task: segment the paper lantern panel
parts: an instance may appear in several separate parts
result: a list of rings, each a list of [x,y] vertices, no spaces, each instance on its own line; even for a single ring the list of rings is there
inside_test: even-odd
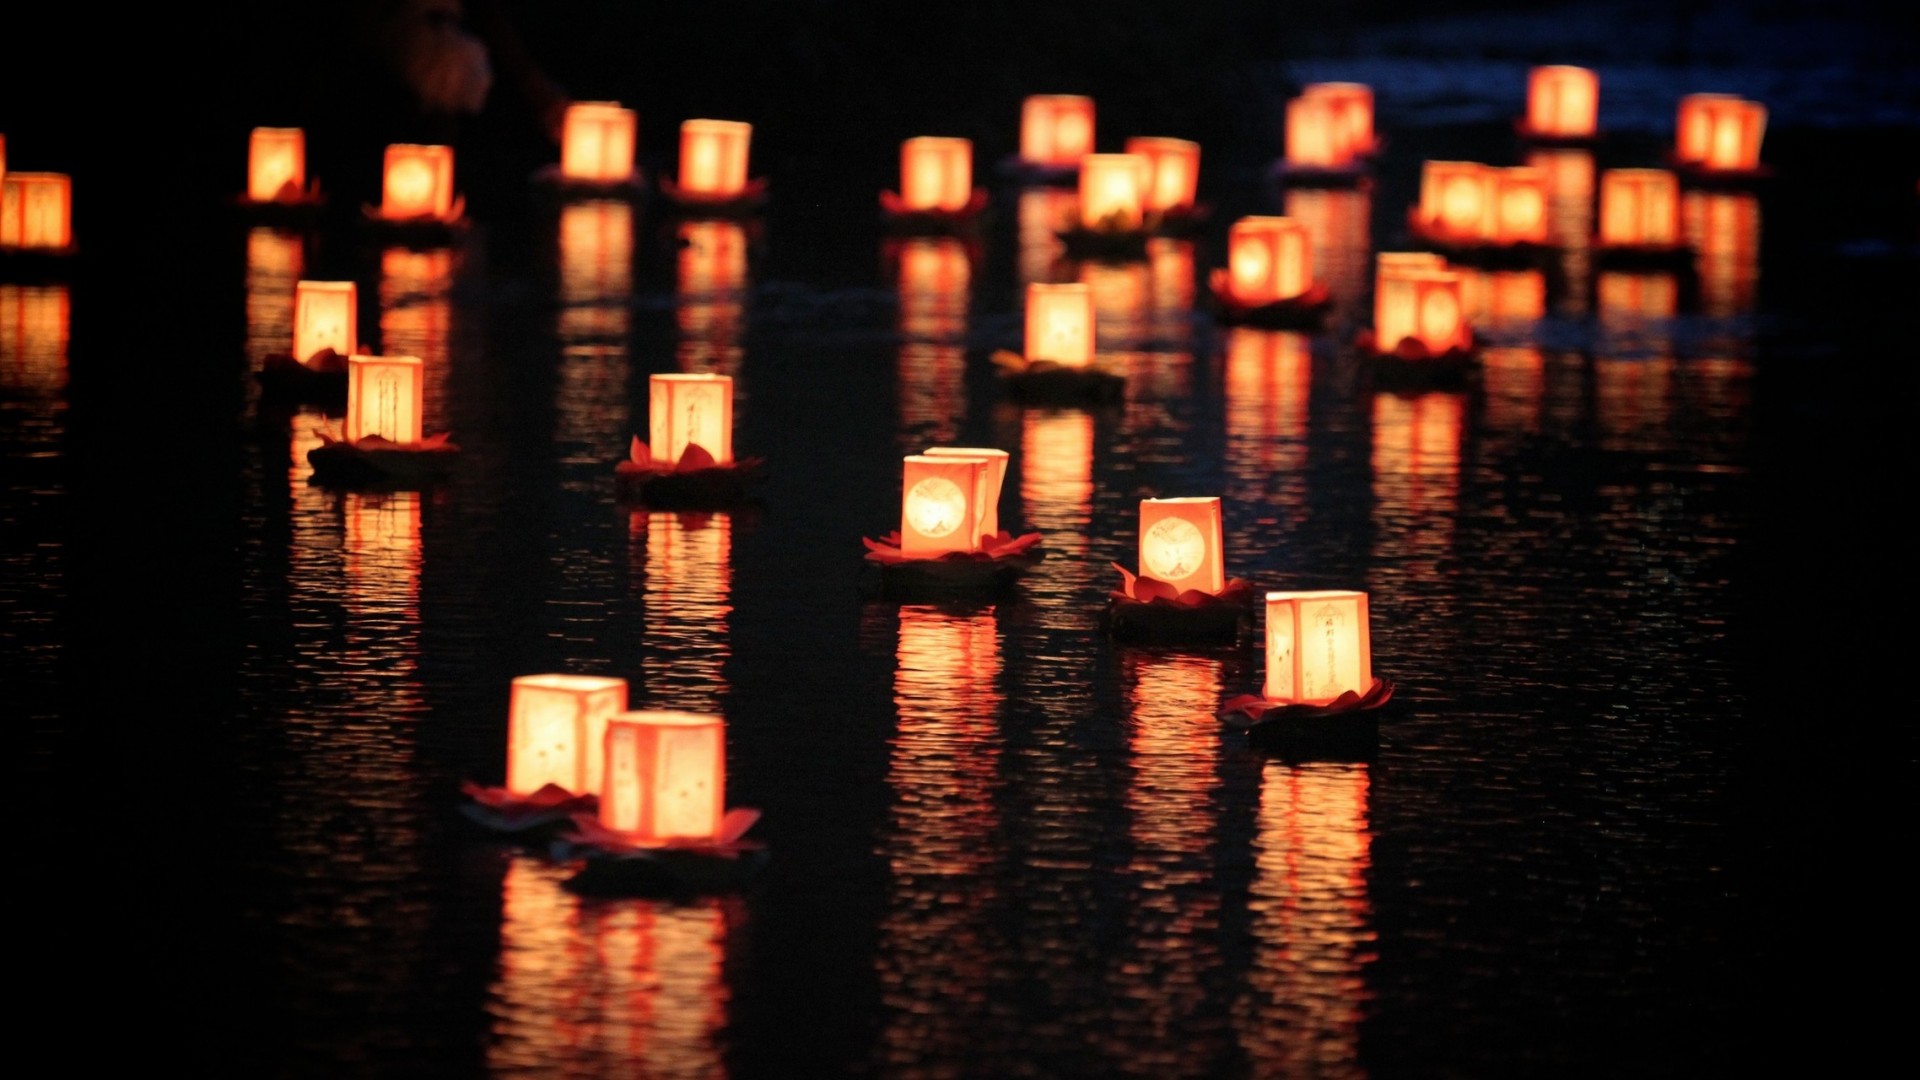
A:
[[[717,465],[733,461],[731,441],[732,425],[733,384],[730,376],[715,374],[654,374],[649,377],[649,453],[657,463],[671,465],[679,461],[690,445],[697,445],[710,454]]]
[[[679,187],[685,192],[712,197],[732,197],[743,193],[747,184],[749,151],[752,129],[750,123],[709,119],[689,119],[682,123],[679,171]]]
[[[603,784],[605,733],[610,718],[627,709],[628,686],[624,679],[558,674],[516,676],[511,685],[508,748],[507,788],[511,795],[529,796],[550,782],[576,795],[599,794]]]
[[[445,145],[394,144],[387,147],[384,162],[381,216],[394,219],[426,217],[445,218],[451,211],[453,200],[453,148]]]
[[[1030,163],[1049,166],[1066,167],[1076,165],[1094,149],[1095,104],[1091,98],[1078,95],[1032,95],[1023,102],[1020,142],[1020,158]]]
[[[1263,694],[1269,701],[1326,704],[1348,691],[1364,695],[1372,684],[1368,598],[1363,591],[1307,591],[1266,593],[1266,679]]]
[[[909,210],[956,212],[966,207],[972,198],[972,142],[966,138],[928,137],[907,138],[901,146],[901,200]]]
[[[567,179],[605,183],[617,183],[632,179],[637,143],[637,113],[612,102],[577,102],[568,106],[563,119],[561,173]]]
[[[248,197],[255,201],[270,201],[286,196],[298,196],[304,193],[306,179],[304,130],[297,128],[255,127],[251,133],[249,146]]]
[[[931,558],[954,552],[968,552],[978,550],[984,516],[984,496],[990,490],[992,467],[985,459],[916,455],[905,457],[903,465],[901,548],[904,555],[916,558]]]
[[[1225,583],[1222,550],[1222,509],[1219,497],[1184,497],[1163,499],[1142,499],[1139,510],[1139,574],[1164,582],[1179,592],[1194,590],[1213,595],[1221,593]]]
[[[412,444],[421,442],[424,393],[423,360],[414,356],[350,355],[348,359],[348,395],[344,437],[349,442],[376,435],[396,443]]]
[[[323,349],[330,349],[343,356],[351,355],[357,349],[357,289],[354,282],[299,280],[295,287],[293,329],[294,340],[292,356],[304,362]]]
[[[599,824],[642,844],[669,844],[679,841],[709,841],[717,836],[724,817],[725,781],[724,723],[719,716],[669,711],[627,711],[610,718],[605,737],[605,778],[600,794]]]
[[[1085,367],[1092,364],[1094,353],[1094,313],[1091,292],[1086,283],[1030,283],[1027,289],[1025,323],[1025,350],[1028,361],[1049,361],[1068,367]]]

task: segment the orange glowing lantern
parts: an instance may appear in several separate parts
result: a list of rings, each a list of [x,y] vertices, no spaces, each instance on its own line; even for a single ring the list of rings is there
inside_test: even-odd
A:
[[[1200,144],[1187,140],[1174,138],[1137,136],[1126,139],[1124,152],[1145,157],[1149,164],[1149,179],[1144,196],[1144,208],[1152,213],[1179,212],[1193,209],[1196,197],[1200,152]]]
[[[511,685],[506,788],[511,795],[527,796],[552,783],[576,795],[597,794],[603,787],[605,734],[611,717],[627,709],[628,685],[624,679],[558,674],[516,676]]]
[[[649,377],[649,451],[654,461],[669,466],[678,461],[690,446],[698,446],[712,456],[715,465],[733,461],[731,442],[733,385],[730,375],[701,374],[654,374]]]
[[[1289,164],[1314,168],[1339,168],[1350,164],[1352,156],[1345,144],[1345,131],[1334,103],[1328,99],[1303,95],[1289,101],[1286,108],[1285,159]]]
[[[1328,590],[1266,593],[1266,679],[1263,696],[1270,701],[1326,705],[1348,691],[1365,695],[1372,685],[1368,596],[1365,592]]]
[[[1690,94],[1681,99],[1678,112],[1676,158],[1679,162],[1714,172],[1749,171],[1759,167],[1759,153],[1768,112],[1764,105],[1727,94]]]
[[[682,122],[678,186],[683,192],[707,197],[724,198],[742,195],[747,185],[748,158],[752,127],[751,123],[709,119],[690,119]]]
[[[445,218],[450,215],[453,203],[453,179],[454,159],[452,147],[446,145],[392,144],[385,150],[381,216],[388,219]]]
[[[1056,167],[1073,167],[1093,150],[1095,126],[1094,102],[1090,97],[1075,95],[1031,95],[1023,101],[1020,143],[1020,158],[1028,163]]]
[[[1234,298],[1242,303],[1256,305],[1292,299],[1303,295],[1313,283],[1310,238],[1303,224],[1287,217],[1269,216],[1251,216],[1235,221],[1229,230],[1229,280]]]
[[[637,116],[634,111],[611,102],[577,102],[568,106],[564,114],[561,153],[561,175],[566,179],[606,183],[624,182],[632,178],[637,141]]]
[[[1678,179],[1672,172],[1654,169],[1610,169],[1602,172],[1599,205],[1599,243],[1607,247],[1669,246],[1678,243],[1680,193]]]
[[[1150,178],[1151,163],[1145,156],[1130,154],[1088,154],[1081,161],[1079,183],[1081,225],[1085,228],[1115,231],[1135,231],[1144,225],[1144,199]]]
[[[60,250],[71,246],[71,179],[65,174],[34,172],[9,172],[0,178],[0,248]]]
[[[932,558],[952,552],[969,552],[979,548],[984,515],[983,496],[990,489],[994,467],[986,458],[914,455],[904,458],[901,538],[903,554],[911,558]]]
[[[1427,160],[1423,163],[1419,215],[1432,229],[1448,238],[1472,240],[1487,239],[1494,235],[1497,194],[1496,170],[1476,162]]]
[[[304,132],[299,128],[255,127],[251,133],[249,146],[248,199],[261,202],[302,196],[306,185],[305,149]]]
[[[1596,134],[1599,85],[1597,74],[1590,69],[1563,65],[1547,65],[1533,68],[1530,74],[1526,127],[1531,134],[1555,138],[1585,138]]]
[[[1371,88],[1365,84],[1350,82],[1327,82],[1306,85],[1302,91],[1306,95],[1328,103],[1331,108],[1343,158],[1348,161],[1371,152],[1374,148],[1374,97]]]
[[[926,449],[922,456],[984,461],[990,466],[982,475],[978,498],[982,536],[991,536],[999,532],[998,507],[1010,458],[1008,451],[990,448],[934,447]]]
[[[1390,352],[1403,340],[1410,337],[1418,339],[1418,291],[1411,280],[1415,273],[1444,271],[1448,268],[1443,256],[1427,252],[1381,252],[1377,257],[1374,322],[1377,349]]]
[[[1138,538],[1140,575],[1163,581],[1181,593],[1191,589],[1217,596],[1225,586],[1222,552],[1222,509],[1219,497],[1184,497],[1140,500]]]
[[[1548,184],[1545,170],[1528,165],[1488,170],[1493,175],[1495,195],[1491,239],[1498,244],[1545,244],[1548,240]]]
[[[599,824],[635,843],[650,844],[711,840],[717,836],[724,816],[725,782],[724,722],[719,716],[673,711],[625,711],[610,717],[605,736],[605,777],[600,793]]]
[[[324,349],[330,349],[343,356],[352,354],[357,347],[357,288],[354,282],[300,280],[295,285],[293,331],[293,356],[303,362]]]
[[[964,209],[972,199],[972,144],[969,139],[925,136],[904,140],[901,152],[901,198],[906,209],[914,211],[958,211]]]
[[[6,142],[4,133],[0,133],[0,179],[3,179],[6,173]]]
[[[1084,283],[1036,283],[1029,284],[1027,291],[1025,331],[1025,355],[1028,362],[1047,361],[1069,367],[1087,367],[1092,364],[1094,353],[1094,311],[1090,287]]]
[[[378,356],[361,354],[348,357],[348,390],[344,437],[350,444],[368,436],[378,436],[396,443],[412,444],[421,442],[424,405],[424,362],[417,356]]]

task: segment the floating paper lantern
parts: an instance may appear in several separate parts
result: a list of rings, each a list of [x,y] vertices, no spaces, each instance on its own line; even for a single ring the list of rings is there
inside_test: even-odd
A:
[[[1289,164],[1315,168],[1340,168],[1351,163],[1352,155],[1346,144],[1345,129],[1335,103],[1327,99],[1302,95],[1290,100],[1286,106],[1285,159]]]
[[[733,386],[731,376],[716,374],[654,374],[649,377],[649,452],[655,462],[667,467],[679,461],[690,445],[697,445],[711,455],[716,465],[733,461],[731,442]]]
[[[1225,584],[1222,551],[1222,509],[1219,497],[1185,497],[1141,500],[1139,511],[1139,573],[1170,585],[1178,592],[1197,590],[1214,596],[1221,592]]]
[[[610,718],[627,709],[628,685],[624,679],[560,674],[516,676],[511,685],[506,788],[511,795],[528,797],[550,782],[576,795],[597,794],[603,787],[605,735]]]
[[[1191,210],[1195,204],[1200,156],[1199,143],[1177,138],[1135,136],[1126,140],[1124,147],[1125,153],[1143,156],[1148,162],[1149,178],[1144,194],[1144,207],[1148,212],[1160,213]]]
[[[996,534],[999,530],[997,507],[999,503],[1010,458],[1008,451],[991,448],[935,447],[924,450],[922,456],[986,461],[990,467],[984,473],[979,499],[982,535],[989,536]]]
[[[1266,680],[1263,695],[1268,701],[1326,705],[1347,691],[1365,695],[1372,684],[1368,598],[1365,592],[1328,590],[1266,593]]]
[[[690,119],[682,122],[678,185],[683,192],[708,197],[723,198],[741,195],[746,189],[749,150],[752,128],[750,123],[709,119]]]
[[[714,840],[724,817],[725,779],[724,721],[717,716],[682,711],[622,711],[609,719],[605,737],[605,777],[600,793],[599,824],[638,845]]]
[[[391,220],[423,217],[444,218],[450,214],[453,201],[453,178],[454,156],[452,147],[444,145],[394,144],[387,147],[384,162],[383,196],[380,215]]]
[[[1134,154],[1090,154],[1081,159],[1079,183],[1081,224],[1083,228],[1133,232],[1144,225],[1144,199],[1150,176],[1150,162],[1145,156]]]
[[[1025,356],[1028,361],[1050,361],[1067,367],[1086,367],[1092,364],[1094,353],[1094,315],[1091,291],[1085,283],[1035,283],[1028,284],[1025,330]]]
[[[904,140],[901,152],[901,198],[906,210],[958,212],[968,205],[972,197],[972,144],[969,139],[961,138],[923,136]]]
[[[65,174],[34,172],[9,172],[0,178],[0,248],[43,250],[60,250],[71,246],[71,179]]]
[[[1371,152],[1374,147],[1374,95],[1369,85],[1352,82],[1326,82],[1306,85],[1302,90],[1305,95],[1327,102],[1332,110],[1339,137],[1342,155],[1348,161]]]
[[[1423,163],[1419,216],[1431,226],[1452,239],[1481,239],[1493,236],[1496,199],[1496,170],[1476,162],[1427,160]]]
[[[577,102],[568,106],[564,114],[561,155],[561,174],[565,179],[605,183],[623,182],[632,178],[637,141],[637,113],[611,102]]]
[[[901,537],[901,552],[909,558],[932,558],[952,552],[969,552],[978,549],[984,517],[984,496],[990,489],[993,465],[984,458],[914,455],[904,458]]]
[[[1023,102],[1019,157],[1028,163],[1059,167],[1075,166],[1094,149],[1095,116],[1093,99],[1078,95],[1032,95]]]
[[[304,131],[299,128],[256,127],[252,130],[249,143],[248,198],[258,202],[272,201],[281,197],[303,195],[306,185],[305,148]]]
[[[1589,69],[1563,65],[1547,65],[1533,68],[1530,74],[1527,113],[1527,128],[1533,134],[1557,138],[1585,138],[1596,134],[1599,85],[1597,75]]]
[[[1682,98],[1678,108],[1676,160],[1709,171],[1742,171],[1756,169],[1767,116],[1766,106],[1727,94],[1691,94]]]
[[[1489,170],[1493,176],[1495,197],[1493,207],[1491,234],[1487,238],[1498,244],[1545,244],[1548,239],[1548,189],[1546,171],[1535,167],[1518,166]]]
[[[1609,169],[1601,173],[1599,208],[1599,241],[1604,246],[1665,246],[1677,243],[1680,197],[1678,178],[1671,172],[1654,169]]]
[[[350,443],[376,435],[396,443],[412,444],[421,442],[424,405],[424,362],[417,356],[380,356],[359,354],[348,357],[348,391],[344,438]]]
[[[1229,281],[1234,298],[1245,305],[1267,304],[1299,297],[1313,284],[1310,238],[1303,224],[1287,217],[1271,216],[1251,216],[1235,221],[1229,230]]]
[[[1374,297],[1374,324],[1377,346],[1381,351],[1392,351],[1404,338],[1417,337],[1417,292],[1408,275],[1422,271],[1444,271],[1448,267],[1443,256],[1427,252],[1382,252],[1377,255]]]
[[[304,362],[323,349],[330,349],[343,356],[352,354],[357,347],[357,288],[354,282],[300,280],[295,285],[293,331],[293,357]]]

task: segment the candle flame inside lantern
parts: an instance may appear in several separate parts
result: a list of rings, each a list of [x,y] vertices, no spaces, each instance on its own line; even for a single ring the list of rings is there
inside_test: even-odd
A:
[[[1032,95],[1023,101],[1020,157],[1027,162],[1051,166],[1074,166],[1093,150],[1095,113],[1093,99],[1080,95]]]
[[[299,128],[255,127],[250,134],[248,197],[255,201],[271,201],[285,194],[300,195],[306,186],[304,132]]]
[[[972,143],[969,139],[925,136],[904,140],[901,153],[901,200],[909,210],[955,212],[965,208],[972,198]]]
[[[738,196],[745,190],[748,170],[748,158],[752,127],[750,123],[709,119],[689,119],[682,123],[679,186],[686,192],[715,197]]]
[[[568,106],[563,119],[561,173],[568,179],[610,183],[626,181],[632,177],[637,140],[637,116],[634,111],[610,102],[577,102]]]

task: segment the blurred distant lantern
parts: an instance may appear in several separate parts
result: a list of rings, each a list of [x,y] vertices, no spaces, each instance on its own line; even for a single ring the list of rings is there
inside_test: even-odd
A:
[[[752,125],[744,122],[707,119],[690,119],[682,122],[678,186],[682,192],[702,197],[723,198],[743,195],[747,186],[748,162]]]
[[[1145,194],[1150,178],[1151,163],[1144,155],[1129,154],[1090,154],[1081,159],[1079,187],[1082,228],[1113,231],[1133,231],[1143,227]]]
[[[1382,352],[1393,352],[1407,339],[1412,339],[1430,354],[1438,355],[1466,347],[1470,339],[1464,317],[1461,276],[1447,267],[1444,258],[1426,253],[1380,253],[1378,263],[1375,298],[1375,347]]]
[[[1471,241],[1491,237],[1495,233],[1496,170],[1480,163],[1460,161],[1427,160],[1423,163],[1419,215],[1428,230],[1445,239]]]
[[[634,111],[611,102],[577,102],[568,106],[564,114],[561,153],[561,174],[565,179],[617,184],[632,179],[637,142],[637,116]]]
[[[1154,578],[1173,587],[1178,592],[1194,590],[1217,596],[1225,586],[1222,552],[1222,509],[1219,497],[1184,497],[1161,499],[1142,499],[1139,508],[1139,571],[1142,576]]]
[[[1349,691],[1365,695],[1372,685],[1368,599],[1366,592],[1342,591],[1274,592],[1266,593],[1266,679],[1263,696],[1273,702],[1327,704]]]
[[[1247,305],[1267,304],[1302,296],[1312,284],[1311,245],[1304,224],[1286,217],[1272,216],[1250,216],[1234,222],[1229,230],[1228,280],[1234,300]]]
[[[1680,197],[1678,179],[1672,172],[1654,169],[1609,169],[1601,173],[1599,208],[1599,243],[1604,247],[1646,247],[1669,246],[1677,244]]]
[[[725,783],[725,725],[719,716],[671,711],[624,711],[609,719],[605,737],[605,778],[600,791],[599,824],[631,842],[641,844],[711,841],[717,837],[724,815]]]
[[[453,203],[453,177],[454,159],[452,147],[445,145],[392,144],[385,151],[383,193],[380,216],[389,219],[405,219],[425,217],[442,218],[449,216]]]
[[[1029,362],[1048,361],[1067,367],[1089,367],[1094,356],[1094,316],[1091,292],[1085,283],[1036,283],[1029,284],[1026,297],[1025,356]]]
[[[1126,140],[1124,147],[1126,153],[1144,156],[1149,164],[1149,179],[1144,196],[1144,208],[1151,213],[1181,212],[1191,210],[1195,203],[1200,155],[1200,144],[1187,140],[1174,138],[1134,136]]]
[[[1288,102],[1286,113],[1285,159],[1290,165],[1324,169],[1345,169],[1373,150],[1373,96],[1370,87],[1356,83],[1320,83],[1306,85],[1299,96]]]
[[[1031,164],[1061,167],[1075,166],[1093,150],[1095,127],[1094,101],[1089,97],[1077,95],[1031,95],[1023,101],[1020,143],[1020,159]]]
[[[249,149],[248,199],[261,202],[298,197],[304,194],[306,181],[304,131],[299,128],[254,127],[251,133]]]
[[[1326,82],[1309,84],[1303,88],[1303,93],[1329,102],[1333,108],[1336,121],[1343,138],[1344,152],[1349,159],[1371,153],[1374,147],[1374,97],[1371,88],[1365,84],[1352,82]]]
[[[1528,133],[1549,138],[1572,139],[1590,137],[1597,131],[1598,77],[1592,70],[1575,66],[1548,65],[1533,68],[1530,74],[1526,124]]]
[[[1500,245],[1526,244],[1545,244],[1548,239],[1548,188],[1546,170],[1527,165],[1489,170],[1493,174],[1495,195],[1492,235],[1487,238]]]
[[[732,462],[732,410],[733,386],[731,377],[717,374],[654,374],[649,377],[649,454],[662,467],[671,468],[693,444],[710,454],[715,465]]]
[[[1731,172],[1750,171],[1759,168],[1759,154],[1768,112],[1764,105],[1727,94],[1692,94],[1682,97],[1678,109],[1676,161],[1709,172]]]
[[[979,549],[984,515],[983,497],[990,489],[994,465],[984,458],[913,455],[904,458],[902,500],[901,553],[910,558],[932,558],[952,552],[970,552]]]
[[[982,536],[990,536],[999,532],[997,510],[1010,458],[1008,451],[990,448],[934,447],[926,449],[922,456],[983,461],[989,466],[982,474],[982,484],[978,499]]]
[[[628,685],[624,679],[560,674],[516,676],[511,686],[506,790],[514,796],[530,796],[550,782],[575,795],[599,794],[603,784],[605,734],[610,717],[627,709]]]
[[[968,205],[972,197],[972,142],[964,138],[922,136],[904,140],[901,151],[901,199],[905,209],[913,211],[960,211]]]
[[[6,171],[6,142],[4,133],[0,133],[0,178],[4,178]]]
[[[0,248],[58,251],[71,246],[71,184],[68,175],[42,172],[7,172],[0,180]]]
[[[369,436],[379,436],[395,443],[412,444],[421,442],[424,393],[423,361],[417,356],[381,356],[358,354],[348,357],[348,389],[345,425],[345,441],[352,443]]]
[[[300,280],[295,285],[293,328],[293,357],[304,362],[323,349],[330,349],[342,356],[351,355],[357,347],[357,289],[354,282]]]

